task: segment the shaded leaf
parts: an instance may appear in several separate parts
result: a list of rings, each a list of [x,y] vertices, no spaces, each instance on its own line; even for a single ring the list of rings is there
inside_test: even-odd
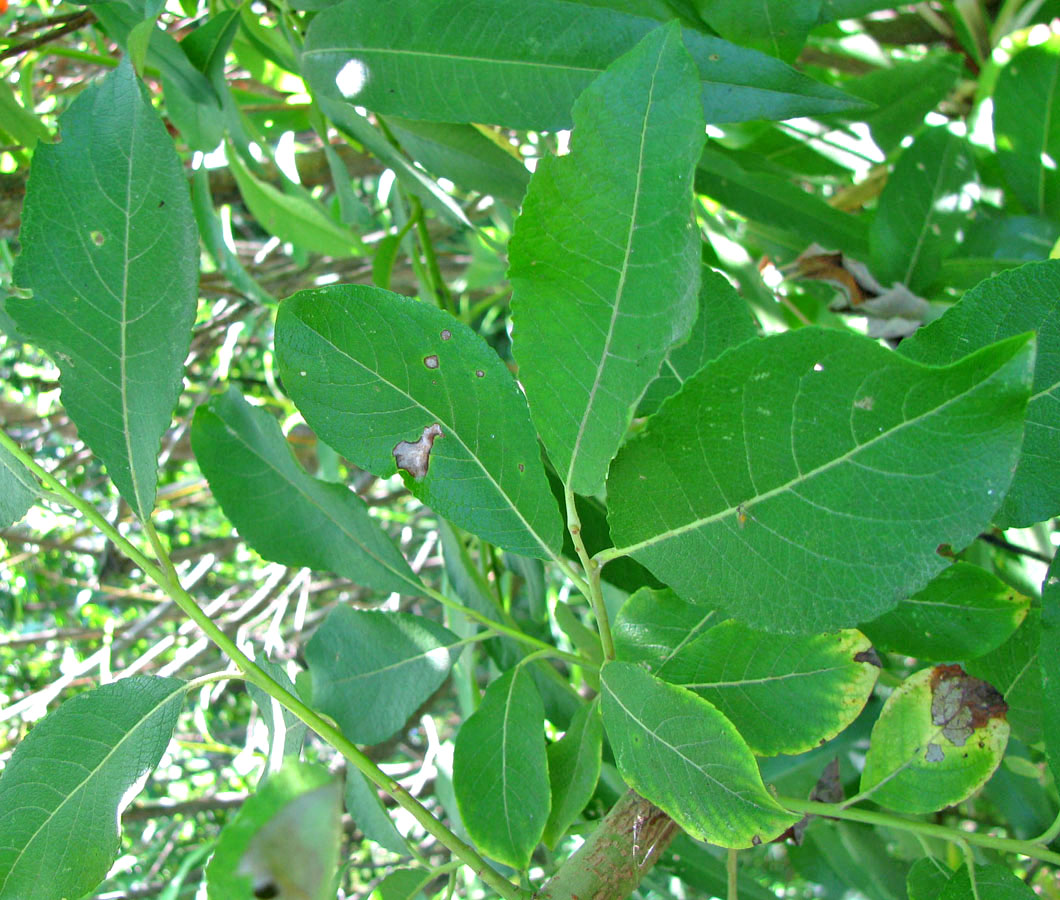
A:
[[[939,860],[929,857],[915,861],[908,873],[906,886],[909,900],[938,900],[939,894],[946,885],[953,873],[951,869]]]
[[[675,24],[653,32],[596,80],[575,103],[573,148],[568,156],[542,159],[533,177],[510,244],[514,354],[537,430],[563,482],[577,494],[592,495],[601,492],[608,467],[629,426],[635,404],[653,378],[670,346],[686,334],[694,319],[700,244],[691,222],[692,172],[704,138],[704,124],[696,99],[694,71]]]
[[[939,900],[986,900],[1030,900],[1039,896],[1005,865],[991,865],[989,866],[975,866],[975,888],[973,889],[967,866],[962,867],[953,875],[940,893],[936,895]]]
[[[418,593],[423,587],[395,545],[368,512],[365,502],[345,485],[323,482],[308,475],[296,460],[275,419],[265,411],[249,405],[234,388],[197,410],[192,429],[192,447],[213,493],[243,538],[266,559],[293,566],[336,572],[353,581],[384,592]]]
[[[646,663],[653,671],[664,665],[687,645],[722,619],[717,612],[681,599],[670,589],[656,590],[641,588],[629,597],[619,611],[612,626],[612,634],[617,657],[626,662]]]
[[[561,518],[545,477],[536,438],[523,397],[514,379],[496,353],[470,328],[435,307],[375,288],[353,284],[298,292],[283,302],[276,320],[276,350],[284,386],[313,429],[329,445],[361,467],[385,478],[396,473],[395,446],[422,438],[423,430],[437,424],[442,430],[430,454],[429,468],[423,480],[405,477],[411,493],[457,524],[514,553],[547,558],[561,547]]]
[[[930,286],[939,273],[942,261],[957,246],[957,233],[967,220],[967,203],[961,197],[964,188],[975,176],[974,162],[965,140],[942,127],[924,131],[901,155],[880,196],[878,207],[870,232],[870,270],[884,287],[899,282],[917,293]]]
[[[1030,601],[991,573],[981,568],[959,561],[939,574],[920,592],[899,602],[898,606],[877,619],[862,625],[861,629],[879,649],[915,657],[927,661],[974,658],[995,649],[1012,635],[1026,616]]]
[[[32,475],[18,459],[4,446],[0,443],[0,527],[7,527],[19,521],[36,501],[40,494],[40,486]]]
[[[63,402],[80,435],[106,466],[111,479],[138,516],[145,520],[154,506],[158,447],[181,390],[183,364],[189,345],[196,304],[198,245],[184,172],[171,140],[127,60],[101,81],[82,92],[60,118],[62,141],[37,147],[27,190],[20,238],[23,249],[14,266],[14,283],[34,291],[33,299],[9,298],[5,307],[24,336],[38,343],[59,363]]]
[[[734,724],[753,752],[762,756],[802,753],[828,740],[847,727],[860,714],[876,682],[881,667],[866,636],[855,630],[812,636],[779,636],[756,631],[734,621],[720,623],[677,650],[655,674],[661,679],[685,687],[712,704]]]
[[[854,625],[880,614],[925,585],[946,563],[935,551],[941,541],[964,547],[988,522],[1008,485],[1022,436],[1023,416],[1033,362],[1033,347],[1024,337],[1001,342],[948,368],[924,368],[853,334],[807,328],[739,346],[703,368],[650,419],[646,433],[624,446],[611,467],[608,483],[611,531],[617,544],[688,600],[721,609],[764,630],[814,632]]]
[[[332,99],[342,98],[380,113],[448,122],[488,122],[509,127],[552,130],[570,127],[570,110],[575,99],[601,71],[658,25],[658,20],[555,0],[404,0],[397,4],[379,0],[347,0],[316,16],[306,36],[302,70],[314,92]],[[684,37],[699,70],[704,114],[709,122],[728,122],[762,118],[780,119],[859,107],[860,101],[810,79],[771,57],[689,30]]]
[[[269,732],[272,746],[276,746],[278,741],[282,741],[282,757],[297,756],[301,751],[308,727],[295,714],[284,707],[261,688],[247,680],[246,685],[248,692],[259,710]],[[260,658],[255,661],[271,678],[279,683],[284,689],[297,696],[297,690],[283,666],[269,659]]]
[[[505,673],[489,685],[480,706],[461,726],[454,748],[453,784],[462,821],[476,846],[492,858],[518,869],[526,868],[545,827],[550,809],[550,792],[544,736],[544,711],[540,697],[527,668],[520,666]]]
[[[542,839],[547,846],[554,848],[570,826],[586,806],[594,793],[600,773],[603,729],[598,702],[594,702],[580,706],[563,738],[547,747],[548,770],[552,796],[551,808]]]
[[[714,707],[691,692],[656,679],[634,663],[611,662],[602,669],[602,704],[604,725],[623,779],[637,792],[672,816],[693,838],[737,849],[772,839],[800,818],[782,809],[764,787],[753,754],[731,723]]]
[[[185,683],[175,678],[133,676],[72,697],[38,724],[15,749],[0,778],[0,897],[4,900],[58,900],[86,895],[105,877],[119,850],[119,825],[122,808],[136,795],[131,789],[156,766],[170,740],[183,699]]]
[[[1058,575],[1060,564],[1055,558],[1043,587],[1042,596],[1041,630],[1039,660],[1042,695],[1041,716],[1046,750],[1055,782],[1060,784],[1060,579]]]
[[[1048,260],[1029,264],[996,275],[976,286],[942,316],[901,344],[901,353],[916,361],[936,365],[948,364],[999,339],[1035,330],[1038,347],[1031,398],[1027,408],[1025,435],[1017,469],[995,521],[999,526],[1028,526],[1060,513],[1060,456],[1057,452],[1056,434],[1060,428],[1060,260]]]
[[[365,838],[373,841],[391,852],[404,856],[410,855],[408,846],[384,808],[374,785],[369,782],[365,776],[349,765],[346,772],[344,799],[345,807]]]
[[[930,813],[957,803],[971,795],[987,781],[1001,761],[1009,735],[1005,702],[994,687],[965,673],[958,665],[923,669],[906,679],[891,695],[873,729],[860,785],[861,792],[883,806],[904,813]]]
[[[802,0],[796,3],[784,0],[695,0],[695,6],[705,21],[721,36],[737,44],[750,47],[789,61],[794,60],[803,46],[809,32],[817,23],[821,12],[822,0]]]
[[[447,678],[451,666],[459,652],[457,637],[441,625],[422,617],[404,613],[354,609],[342,606],[334,608],[306,645],[305,658],[312,680],[312,706],[333,717],[346,736],[355,743],[374,744],[392,737]]]

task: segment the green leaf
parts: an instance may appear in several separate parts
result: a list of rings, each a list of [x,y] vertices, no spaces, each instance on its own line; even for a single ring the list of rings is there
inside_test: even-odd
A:
[[[687,340],[669,350],[656,377],[648,386],[637,408],[637,416],[647,416],[654,413],[665,398],[677,392],[683,383],[707,363],[725,350],[758,336],[758,328],[746,302],[722,274],[707,267],[702,267],[698,297],[698,314]]]
[[[285,387],[311,426],[325,442],[363,468],[386,478],[397,471],[395,452],[418,446],[428,453],[404,462],[405,482],[415,496],[458,525],[509,551],[546,559],[561,547],[561,518],[547,482],[525,401],[510,372],[492,349],[470,328],[435,307],[367,286],[336,286],[297,293],[281,305],[276,324],[276,350]]]
[[[612,627],[613,640],[618,659],[629,662],[644,663],[653,671],[664,665],[687,644],[721,620],[716,611],[683,600],[669,589],[657,590],[641,588],[631,595],[621,607]]]
[[[420,593],[422,585],[394,544],[368,512],[365,502],[345,485],[324,482],[309,476],[296,460],[275,419],[267,411],[250,406],[234,388],[196,411],[191,434],[194,453],[213,493],[243,538],[266,559],[292,566],[335,572],[356,582],[382,592]]]
[[[518,869],[525,869],[543,833],[550,811],[550,792],[544,736],[544,709],[528,668],[521,666],[507,672],[490,684],[479,708],[461,726],[454,748],[453,783],[461,818],[476,846],[492,858]]]
[[[1030,601],[987,570],[962,562],[957,562],[934,578],[924,589],[913,596],[900,601],[897,607],[871,622],[862,625],[861,629],[879,649],[915,657],[925,661],[940,661],[952,659],[970,659],[985,654],[999,646],[1012,635],[1026,616]]]
[[[542,159],[533,177],[510,244],[514,354],[538,432],[564,483],[576,493],[592,496],[602,490],[607,469],[629,426],[635,404],[653,378],[671,345],[686,335],[695,317],[700,242],[691,224],[692,172],[704,138],[704,123],[697,104],[694,69],[682,45],[676,23],[650,33],[635,49],[618,59],[574,104],[574,145],[569,156]]]
[[[424,896],[422,891],[436,876],[432,871],[419,868],[398,868],[381,881],[371,894],[370,900],[421,900]]]
[[[723,37],[737,44],[750,47],[789,61],[794,60],[803,46],[810,30],[817,24],[821,11],[822,0],[803,0],[794,4],[788,0],[755,0],[749,4],[746,0],[695,0],[694,5],[707,24]]]
[[[1057,574],[1060,570],[1060,559],[1055,557],[1042,590],[1042,605],[1039,662],[1042,694],[1041,717],[1046,750],[1055,783],[1060,784],[1060,579]]]
[[[353,820],[364,836],[390,851],[402,856],[410,855],[408,846],[384,808],[374,785],[369,782],[365,776],[351,766],[347,766],[344,798],[346,808]]]
[[[906,864],[881,851],[879,839],[871,831],[843,821],[832,824],[814,823],[807,833],[806,849],[818,851],[824,862],[832,871],[840,887],[840,896],[848,890],[871,900],[906,900],[904,890],[907,873]]]
[[[866,636],[855,630],[812,636],[779,636],[755,631],[733,620],[716,625],[675,652],[655,674],[664,681],[685,687],[712,704],[732,722],[755,754],[762,756],[803,753],[840,733],[859,715],[872,691],[881,667]]]
[[[994,521],[1003,527],[1028,526],[1060,514],[1060,458],[1056,451],[1056,436],[1060,423],[1060,260],[1045,260],[1000,273],[976,286],[936,321],[915,333],[911,339],[901,342],[901,353],[919,362],[935,365],[946,365],[994,341],[1031,330],[1037,333],[1038,350],[1031,398],[1027,408],[1023,446],[1012,484]]]
[[[602,669],[603,722],[621,774],[633,789],[671,815],[693,838],[726,847],[741,848],[773,839],[800,818],[782,809],[764,787],[754,757],[735,727],[714,707],[691,692],[660,681],[635,664],[612,661]]]
[[[158,448],[182,387],[183,363],[189,347],[197,295],[198,244],[185,175],[172,141],[126,59],[114,72],[80,94],[61,118],[62,141],[37,147],[27,190],[20,239],[23,248],[14,268],[14,283],[34,291],[33,299],[9,298],[5,307],[23,335],[39,344],[60,364],[64,404],[80,435],[105,465],[118,490],[141,519],[147,519],[154,505]]]
[[[548,772],[551,789],[552,805],[543,835],[543,842],[553,849],[590,800],[595,790],[600,773],[603,731],[598,702],[594,701],[580,707],[563,738],[547,747]]]
[[[354,742],[369,745],[391,738],[448,677],[449,669],[459,653],[458,638],[444,627],[426,618],[404,613],[354,609],[341,606],[335,607],[305,646],[305,659],[312,678],[312,706],[333,717],[346,736]]]
[[[908,900],[938,900],[939,895],[951,877],[952,871],[943,863],[933,857],[926,857],[916,861],[910,869],[907,878],[907,886]]]
[[[20,104],[16,98],[14,86],[6,81],[0,88],[0,129],[27,149],[33,149],[39,141],[47,142],[52,140],[51,132],[35,114]]]
[[[967,866],[962,867],[949,880],[941,892],[932,896],[942,900],[1011,900],[1033,900],[1039,896],[1008,867],[1003,865],[991,865],[989,866],[975,866],[975,887],[973,888]]]
[[[965,187],[975,176],[974,162],[965,140],[942,127],[924,131],[901,155],[880,196],[878,208],[870,232],[870,270],[884,287],[898,282],[917,292],[929,287],[938,275],[942,261],[957,246],[958,232],[966,223],[968,212],[961,195]]]
[[[173,678],[133,676],[72,697],[38,724],[15,749],[0,778],[0,899],[5,900],[58,900],[85,895],[105,877],[119,849],[120,812],[135,795],[132,788],[155,767],[170,740],[183,699],[185,683]]]
[[[946,563],[935,551],[941,542],[964,547],[986,525],[1007,488],[1020,443],[1035,347],[1024,337],[1001,342],[947,368],[920,367],[866,339],[847,333],[806,328],[741,345],[704,367],[650,419],[646,433],[626,445],[612,464],[608,484],[611,530],[620,552],[629,553],[687,600],[718,608],[762,630],[815,633],[872,619],[923,587]]]
[[[244,803],[237,814],[223,829],[206,872],[208,900],[251,900],[256,897],[298,898],[302,900],[325,900],[338,866],[342,835],[340,782],[322,767],[289,760],[281,770],[270,776]]]
[[[1000,166],[1009,188],[1026,210],[1056,218],[1060,203],[1060,175],[1055,162],[1060,159],[1060,117],[1055,114],[1060,99],[1060,37],[1054,36],[1046,42],[1021,49],[1000,71],[993,92],[993,125]]]
[[[822,199],[808,192],[787,178],[746,168],[739,154],[727,152],[712,143],[703,152],[696,171],[695,186],[697,193],[706,194],[727,208],[755,222],[756,228],[798,252],[806,248],[808,234],[819,242],[842,251],[858,259],[866,259],[869,252],[868,230],[863,219],[834,208]]]
[[[227,161],[248,209],[261,226],[269,233],[307,251],[341,258],[353,255],[360,242],[351,231],[333,219],[318,202],[299,192],[287,193],[255,177],[243,163],[236,149],[230,142],[227,146]]]
[[[553,0],[369,0],[348,0],[319,13],[308,30],[302,60],[303,73],[315,94],[348,101],[380,113],[437,121],[486,122],[516,128],[555,130],[570,127],[571,104],[601,71],[659,25],[658,20]],[[808,78],[775,59],[690,30],[684,39],[697,65],[705,118],[712,123],[819,114],[860,107],[860,101]]]
[[[36,480],[20,461],[5,447],[0,443],[0,527],[7,527],[19,521],[34,504],[40,495],[41,489]]]
[[[989,684],[966,674],[958,665],[922,669],[905,680],[889,697],[874,727],[860,785],[861,792],[883,806],[904,813],[929,813],[962,801],[984,785],[1002,760],[1010,729],[1004,717],[1006,706],[999,692]]]
[[[1007,719],[1015,736],[1029,745],[1042,740],[1042,688],[1038,664],[1041,630],[1041,610],[1031,607],[1023,623],[1007,641],[991,652],[966,663],[968,674],[988,681],[1001,692],[1008,706]]]
[[[307,731],[307,726],[295,714],[284,707],[259,686],[247,680],[246,685],[249,694],[258,708],[270,734],[270,748],[279,746],[282,758],[300,755]],[[297,696],[297,690],[283,666],[267,658],[257,658],[256,662],[270,677],[291,693]]]

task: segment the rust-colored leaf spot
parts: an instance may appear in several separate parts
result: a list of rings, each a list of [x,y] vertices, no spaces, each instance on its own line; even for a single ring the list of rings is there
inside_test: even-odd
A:
[[[857,653],[854,657],[854,662],[864,663],[868,663],[882,669],[882,662],[875,648],[871,647],[868,649]]]
[[[939,556],[950,559],[956,558],[956,554],[951,545],[947,543],[945,543],[938,545],[936,552]]]
[[[933,725],[942,726],[942,734],[956,746],[964,746],[974,730],[983,727],[991,719],[1004,717],[1008,707],[1001,694],[989,683],[970,676],[958,665],[942,665],[934,668],[930,681],[932,695],[931,712]]]
[[[407,472],[417,481],[421,481],[426,475],[429,467],[430,455],[435,439],[444,435],[439,424],[433,423],[424,427],[421,438],[414,442],[402,441],[396,444],[392,452],[398,468]]]
[[[440,334],[442,340],[447,341],[451,339],[452,335],[450,330],[446,329],[443,329]]]
[[[429,355],[424,358],[424,365],[429,369],[437,369],[439,366],[439,359],[437,355]]]

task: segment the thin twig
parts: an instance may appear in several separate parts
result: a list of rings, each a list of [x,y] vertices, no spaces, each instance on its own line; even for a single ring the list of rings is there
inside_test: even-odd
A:
[[[0,60],[15,57],[54,41],[64,36],[96,21],[96,16],[90,11],[86,10],[72,18],[61,26],[27,41],[15,45],[0,51]]]

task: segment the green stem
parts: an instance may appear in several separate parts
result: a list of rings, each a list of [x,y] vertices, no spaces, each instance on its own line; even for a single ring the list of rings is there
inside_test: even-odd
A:
[[[1040,844],[1044,846],[1053,842],[1060,834],[1060,813],[1050,826],[1040,835],[1036,838],[1031,843]]]
[[[970,844],[1003,852],[1016,853],[1060,866],[1060,854],[1047,850],[1037,842],[997,837],[975,832],[966,832],[940,825],[912,820],[881,812],[845,808],[840,805],[779,796],[778,802],[790,811],[895,828],[927,836],[940,838],[952,842],[966,841]]]
[[[450,293],[443,277],[427,224],[422,204],[417,197],[411,196],[414,211],[413,218],[416,224],[417,233],[424,257],[432,289],[440,307],[456,315],[457,311],[454,307]]]
[[[590,558],[581,535],[581,523],[576,508],[575,495],[569,487],[564,487],[564,493],[566,505],[568,527],[574,546],[588,579],[588,590],[587,595],[595,616],[605,659],[611,660],[615,658],[615,650],[609,622],[609,618],[601,587],[601,565],[595,558]]]
[[[401,785],[381,770],[334,726],[275,681],[239,648],[237,644],[207,615],[176,579],[150,560],[125,538],[90,504],[68,490],[65,486],[37,464],[1,430],[0,442],[47,487],[81,512],[170,596],[176,604],[240,669],[247,681],[262,689],[330,744],[371,781],[386,792],[430,834],[473,870],[480,879],[507,900],[522,900],[522,891],[498,873],[471,847],[454,834],[439,821]]]

